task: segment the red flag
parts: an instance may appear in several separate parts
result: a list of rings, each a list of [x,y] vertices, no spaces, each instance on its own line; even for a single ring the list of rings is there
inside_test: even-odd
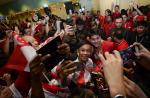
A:
[[[80,72],[78,77],[77,78],[77,84],[80,85],[85,85],[88,81],[89,83],[89,81],[91,77],[90,73],[86,70],[85,69],[82,73],[82,71]]]
[[[22,39],[22,38],[17,35],[14,35],[14,38],[16,39],[14,39],[17,44],[14,50],[7,63],[5,66],[6,68],[15,69],[21,71],[25,71],[29,72],[30,70],[29,71],[29,66],[28,66],[30,62],[36,55],[36,50]]]
[[[62,91],[62,92],[66,90],[65,89],[57,86],[55,85],[50,85],[47,83],[43,83],[42,85],[44,89],[54,94],[57,94],[57,92]]]

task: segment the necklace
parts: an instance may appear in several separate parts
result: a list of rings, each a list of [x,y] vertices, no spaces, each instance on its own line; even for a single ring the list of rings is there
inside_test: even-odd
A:
[[[136,42],[140,42],[139,43],[143,42],[144,38],[144,35],[140,41],[138,41],[138,37],[136,35]]]

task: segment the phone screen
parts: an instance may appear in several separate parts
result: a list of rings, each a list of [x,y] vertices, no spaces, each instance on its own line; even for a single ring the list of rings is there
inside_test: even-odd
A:
[[[77,67],[77,71],[85,70],[83,68],[83,64],[80,62],[74,62],[74,63]]]
[[[38,54],[46,55],[47,54],[51,54],[57,50],[59,45],[63,44],[62,43],[61,38],[60,40],[60,36],[57,37],[48,43],[44,46],[42,47],[38,50],[37,51]]]
[[[134,60],[136,56],[135,55],[135,47],[130,47],[122,51],[120,51],[120,54],[123,60],[123,64],[127,64],[129,60]]]
[[[44,61],[43,62],[46,69],[47,70],[49,71],[61,61],[64,57],[65,56],[59,53],[58,53],[57,49],[58,51],[58,46],[62,44],[62,42],[60,38],[60,36],[59,36],[57,37],[48,43],[44,46],[38,50],[37,51],[38,54],[42,54],[43,56],[47,54],[48,54],[52,55],[47,59]]]

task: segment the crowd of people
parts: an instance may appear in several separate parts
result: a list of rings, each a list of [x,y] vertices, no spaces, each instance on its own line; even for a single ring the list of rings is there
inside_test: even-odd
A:
[[[65,20],[48,12],[44,15],[42,15],[37,12],[31,17],[25,20],[19,20],[19,23],[7,24],[9,23],[0,23],[0,98],[71,98],[150,98],[150,32],[150,5],[144,6],[138,6],[138,3],[133,2],[129,4],[129,9],[120,9],[120,5],[115,5],[111,10],[106,8],[104,17],[99,10],[96,13],[88,11],[76,12],[68,16]],[[52,47],[57,47],[57,49],[51,53],[46,51],[44,54],[37,52],[49,43],[57,38],[61,38],[61,43]],[[22,47],[24,47],[29,45],[28,51],[24,52]],[[34,54],[33,50],[37,51],[31,59],[30,55]],[[28,60],[25,63],[23,59]],[[28,67],[29,71],[24,69]],[[21,56],[26,54],[26,57]]]

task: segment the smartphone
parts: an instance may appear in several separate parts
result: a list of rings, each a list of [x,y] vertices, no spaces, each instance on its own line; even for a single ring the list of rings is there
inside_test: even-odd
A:
[[[66,19],[66,24],[70,26],[72,26],[72,30],[69,32],[75,32],[76,30],[74,26],[73,19],[69,18],[70,19]]]
[[[135,60],[136,58],[135,53],[137,52],[138,48],[134,46],[132,46],[124,50],[120,51],[120,54],[123,60],[123,64],[127,64],[130,60]]]
[[[66,24],[72,26],[73,26],[73,19],[69,18],[67,19],[66,20]]]
[[[92,72],[91,75],[92,79],[91,77],[93,84],[94,82],[94,90],[93,90],[95,94],[99,96],[100,98],[105,95],[108,90],[108,86],[106,84],[104,77],[102,76],[103,75],[95,72]]]
[[[53,52],[55,52],[58,48],[58,46],[62,44],[62,42],[60,36],[58,36],[51,41],[42,47],[38,50],[37,51],[38,54],[46,55],[47,54],[53,54]]]
[[[77,71],[79,71],[84,70],[83,65],[81,62],[74,62],[75,66],[77,66]]]
[[[80,93],[79,90],[78,86],[75,82],[71,80],[69,85],[68,86],[69,89],[71,93],[75,94],[79,94]]]
[[[42,54],[43,56],[49,54],[51,55],[49,58],[43,61],[45,68],[49,71],[56,65],[61,61],[64,60],[62,59],[66,57],[65,56],[59,53],[58,53],[57,49],[58,51],[58,46],[62,44],[62,42],[60,36],[57,37],[48,43],[44,46],[42,47],[38,50],[37,51],[38,54]]]

